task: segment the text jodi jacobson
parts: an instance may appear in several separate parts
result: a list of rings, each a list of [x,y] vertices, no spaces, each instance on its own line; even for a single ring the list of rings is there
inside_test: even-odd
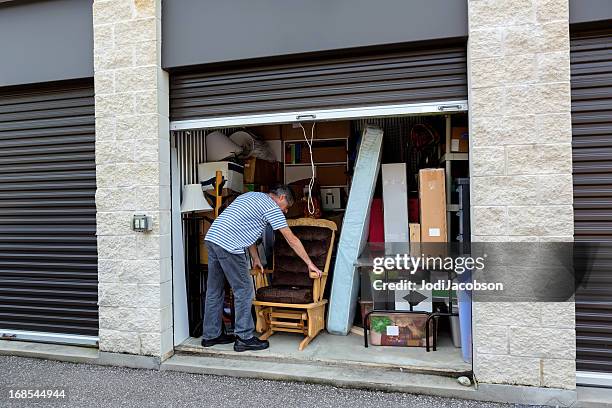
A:
[[[407,271],[411,274],[415,274],[419,270],[433,270],[451,272],[461,275],[467,271],[482,271],[485,267],[485,255],[481,257],[439,257],[420,255],[422,256],[413,256],[406,254],[397,254],[393,256],[379,257],[373,258],[373,273],[379,275],[387,271],[394,270]],[[432,282],[424,280],[417,282],[405,279],[392,282],[387,282],[381,279],[372,281],[373,290],[403,291],[408,290],[427,290],[504,291],[502,282],[480,282],[468,279],[464,281],[440,280]]]
[[[439,280],[435,282],[430,282],[423,280],[420,283],[407,280],[402,280],[395,282],[386,282],[382,280],[373,280],[372,285],[373,289],[379,291],[433,290],[448,290],[479,291],[503,291],[503,284],[500,282],[487,282],[485,283],[476,281],[464,282],[458,282],[447,280]]]

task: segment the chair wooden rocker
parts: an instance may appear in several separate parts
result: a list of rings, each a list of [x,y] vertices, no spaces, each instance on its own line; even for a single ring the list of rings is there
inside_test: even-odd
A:
[[[325,326],[325,306],[328,300],[323,299],[337,227],[333,221],[321,219],[300,218],[287,220],[289,226],[294,234],[300,239],[313,262],[323,272],[321,278],[311,278],[303,261],[296,255],[282,236],[278,232],[273,250],[273,268],[262,271],[253,269],[251,273],[254,277],[257,298],[253,301],[257,317],[256,330],[262,334],[259,339],[267,339],[276,331],[301,333],[306,336],[299,344],[299,350],[303,350]]]

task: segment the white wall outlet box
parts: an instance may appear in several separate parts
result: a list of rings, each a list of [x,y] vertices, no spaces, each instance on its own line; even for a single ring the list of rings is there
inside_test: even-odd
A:
[[[144,214],[134,214],[132,221],[132,229],[137,232],[146,232],[152,230],[152,218]]]

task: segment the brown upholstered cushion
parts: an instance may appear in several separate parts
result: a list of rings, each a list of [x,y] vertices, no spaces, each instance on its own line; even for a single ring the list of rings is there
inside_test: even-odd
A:
[[[257,290],[256,295],[256,299],[260,301],[296,304],[305,304],[313,302],[312,287],[284,286],[269,286],[267,287],[263,287]]]
[[[295,253],[280,233],[277,233],[275,241],[274,254],[274,272],[272,278],[272,285],[312,287],[313,281],[308,274],[308,270],[304,263]],[[315,265],[323,271],[325,264],[332,234],[331,230],[327,228],[304,226],[291,227],[293,233],[300,239],[306,251],[309,255]]]

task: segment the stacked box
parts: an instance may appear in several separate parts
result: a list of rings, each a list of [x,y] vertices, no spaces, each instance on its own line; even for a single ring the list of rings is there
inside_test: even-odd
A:
[[[423,313],[415,313],[397,314],[391,313],[377,312],[370,315],[369,320],[369,324],[368,339],[370,344],[378,346],[426,347],[425,325],[429,314]],[[429,342],[433,345],[433,321],[429,321]]]

